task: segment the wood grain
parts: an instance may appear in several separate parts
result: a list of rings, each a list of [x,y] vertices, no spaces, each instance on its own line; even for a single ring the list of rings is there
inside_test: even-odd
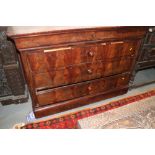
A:
[[[85,82],[80,83],[62,87],[60,87],[53,89],[41,90],[37,91],[37,97],[39,105],[45,105],[52,104],[56,104],[56,103],[77,98],[88,95],[96,94],[118,88],[124,86],[128,85],[130,75],[128,74],[121,75],[123,74],[115,76],[114,76],[106,78],[103,78]]]
[[[139,53],[139,48],[146,33],[147,27],[102,27],[98,28],[93,28],[75,29],[43,32],[10,36],[15,42],[21,56],[27,81],[32,99],[33,103],[33,109],[36,117],[40,117],[45,116],[66,110],[81,106],[110,97],[122,94],[127,92],[131,75]]]

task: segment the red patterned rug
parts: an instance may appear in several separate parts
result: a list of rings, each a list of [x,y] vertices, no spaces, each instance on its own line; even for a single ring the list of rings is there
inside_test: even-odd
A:
[[[128,104],[134,104],[135,101],[139,101],[150,97],[155,96],[155,90],[151,90],[153,91],[145,92],[145,93],[134,96],[129,96],[131,97],[126,98],[116,101],[111,102],[105,105],[100,106],[95,108],[86,109],[81,111],[76,112],[66,115],[56,118],[46,120],[38,122],[34,122],[34,123],[27,124],[21,127],[21,129],[76,129],[78,128],[78,124],[77,121],[83,118],[85,118],[91,116],[108,111],[108,110],[112,110],[112,109],[127,105]]]

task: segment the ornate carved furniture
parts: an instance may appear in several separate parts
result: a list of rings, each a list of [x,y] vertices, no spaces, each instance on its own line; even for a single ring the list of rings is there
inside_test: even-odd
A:
[[[0,103],[4,104],[3,105],[15,103],[21,103],[26,102],[28,98],[28,94],[27,94],[23,77],[18,59],[17,55],[16,50],[13,43],[12,42],[7,40],[7,37],[5,33],[6,31],[6,27],[0,27]]]
[[[33,103],[33,109],[36,117],[40,117],[45,116],[88,104],[107,98],[112,97],[126,93],[129,87],[129,83],[136,60],[140,46],[147,29],[146,27],[100,27],[78,28],[63,28],[58,30],[50,28],[46,29],[42,28],[41,32],[34,31],[25,32],[18,28],[11,31],[7,34],[15,41],[16,46],[20,53],[26,77]]]
[[[153,83],[155,82],[155,79],[151,78],[150,80],[149,78],[149,74],[147,75],[145,75],[145,70],[148,69],[155,67],[155,27],[147,27],[147,32],[143,42],[140,49],[139,55],[137,59],[135,67],[133,72],[133,76],[131,81],[130,88],[134,88],[142,86]],[[148,77],[148,79],[146,82],[145,80],[143,81],[135,82],[135,80],[136,76],[139,71],[143,72],[146,77]]]
[[[148,32],[145,38],[144,43],[142,47],[142,49],[140,53],[139,59],[138,61],[137,70],[146,69],[146,68],[155,67],[155,27],[150,28],[152,27],[148,28]]]

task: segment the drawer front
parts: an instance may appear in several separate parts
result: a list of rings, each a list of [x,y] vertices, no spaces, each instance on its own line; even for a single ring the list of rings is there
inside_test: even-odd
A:
[[[129,82],[130,76],[129,74],[125,74],[123,75],[119,75],[111,77],[94,80],[87,82],[85,82],[68,86],[61,87],[53,89],[50,89],[42,91],[38,91],[36,94],[39,106],[42,106],[50,104],[54,104],[60,102],[77,98],[84,96],[96,94],[102,93],[108,91],[119,88],[120,87],[127,86]]]
[[[35,88],[39,89],[44,88],[51,88],[64,85],[80,82],[94,79],[117,74],[129,71],[131,67],[133,62],[133,58],[131,57],[127,57],[119,60],[114,60],[109,62],[99,61],[92,63],[88,63],[82,64],[72,67],[68,67],[67,69],[63,69],[49,72],[44,73],[34,74],[33,79],[34,79],[35,87]]]
[[[107,43],[95,44],[87,46],[72,47],[68,47],[53,49],[47,49],[43,51],[27,52],[27,57],[31,71],[36,73],[40,73],[47,72],[54,70],[58,70],[58,69],[76,65],[79,64],[89,62],[94,62],[100,60],[109,61],[115,59],[119,59],[120,57],[129,56],[134,56],[136,53],[139,46],[140,41],[133,41],[127,42],[119,41],[117,42],[111,42]]]

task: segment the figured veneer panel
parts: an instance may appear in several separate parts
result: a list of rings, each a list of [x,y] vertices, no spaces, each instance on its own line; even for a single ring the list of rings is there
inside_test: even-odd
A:
[[[124,58],[126,59],[122,58],[119,60],[114,60],[109,62],[99,61],[92,63],[87,63],[78,65],[73,67],[69,67],[65,69],[62,69],[54,71],[44,73],[34,74],[33,79],[34,79],[35,87],[38,88],[42,88],[55,87],[69,84],[76,83],[80,82],[94,79],[103,77],[117,74],[125,72],[130,72],[133,61],[133,58],[131,57],[128,57]]]
[[[67,100],[69,100],[87,95],[97,94],[103,92],[103,91],[107,91],[113,88],[117,88],[121,86],[126,86],[128,83],[130,74],[126,74],[124,75],[120,75],[114,76],[107,78],[103,78],[91,81],[89,81],[72,85],[70,85],[53,89],[41,90],[37,92],[37,94],[38,104],[42,106],[42,105],[53,104]]]
[[[137,41],[128,41],[122,42],[124,41],[115,42],[111,42],[98,44],[94,44],[87,46],[73,47],[70,49],[63,50],[63,48],[61,48],[62,50],[57,49],[56,51],[48,52],[44,53],[44,51],[38,51],[28,52],[27,56],[32,72],[39,73],[48,72],[53,70],[57,70],[61,68],[65,68],[69,66],[73,66],[81,63],[92,62],[92,63],[99,60],[104,60],[105,62],[114,59],[118,59],[123,56],[133,56],[136,54],[138,46],[140,41],[139,40]]]

